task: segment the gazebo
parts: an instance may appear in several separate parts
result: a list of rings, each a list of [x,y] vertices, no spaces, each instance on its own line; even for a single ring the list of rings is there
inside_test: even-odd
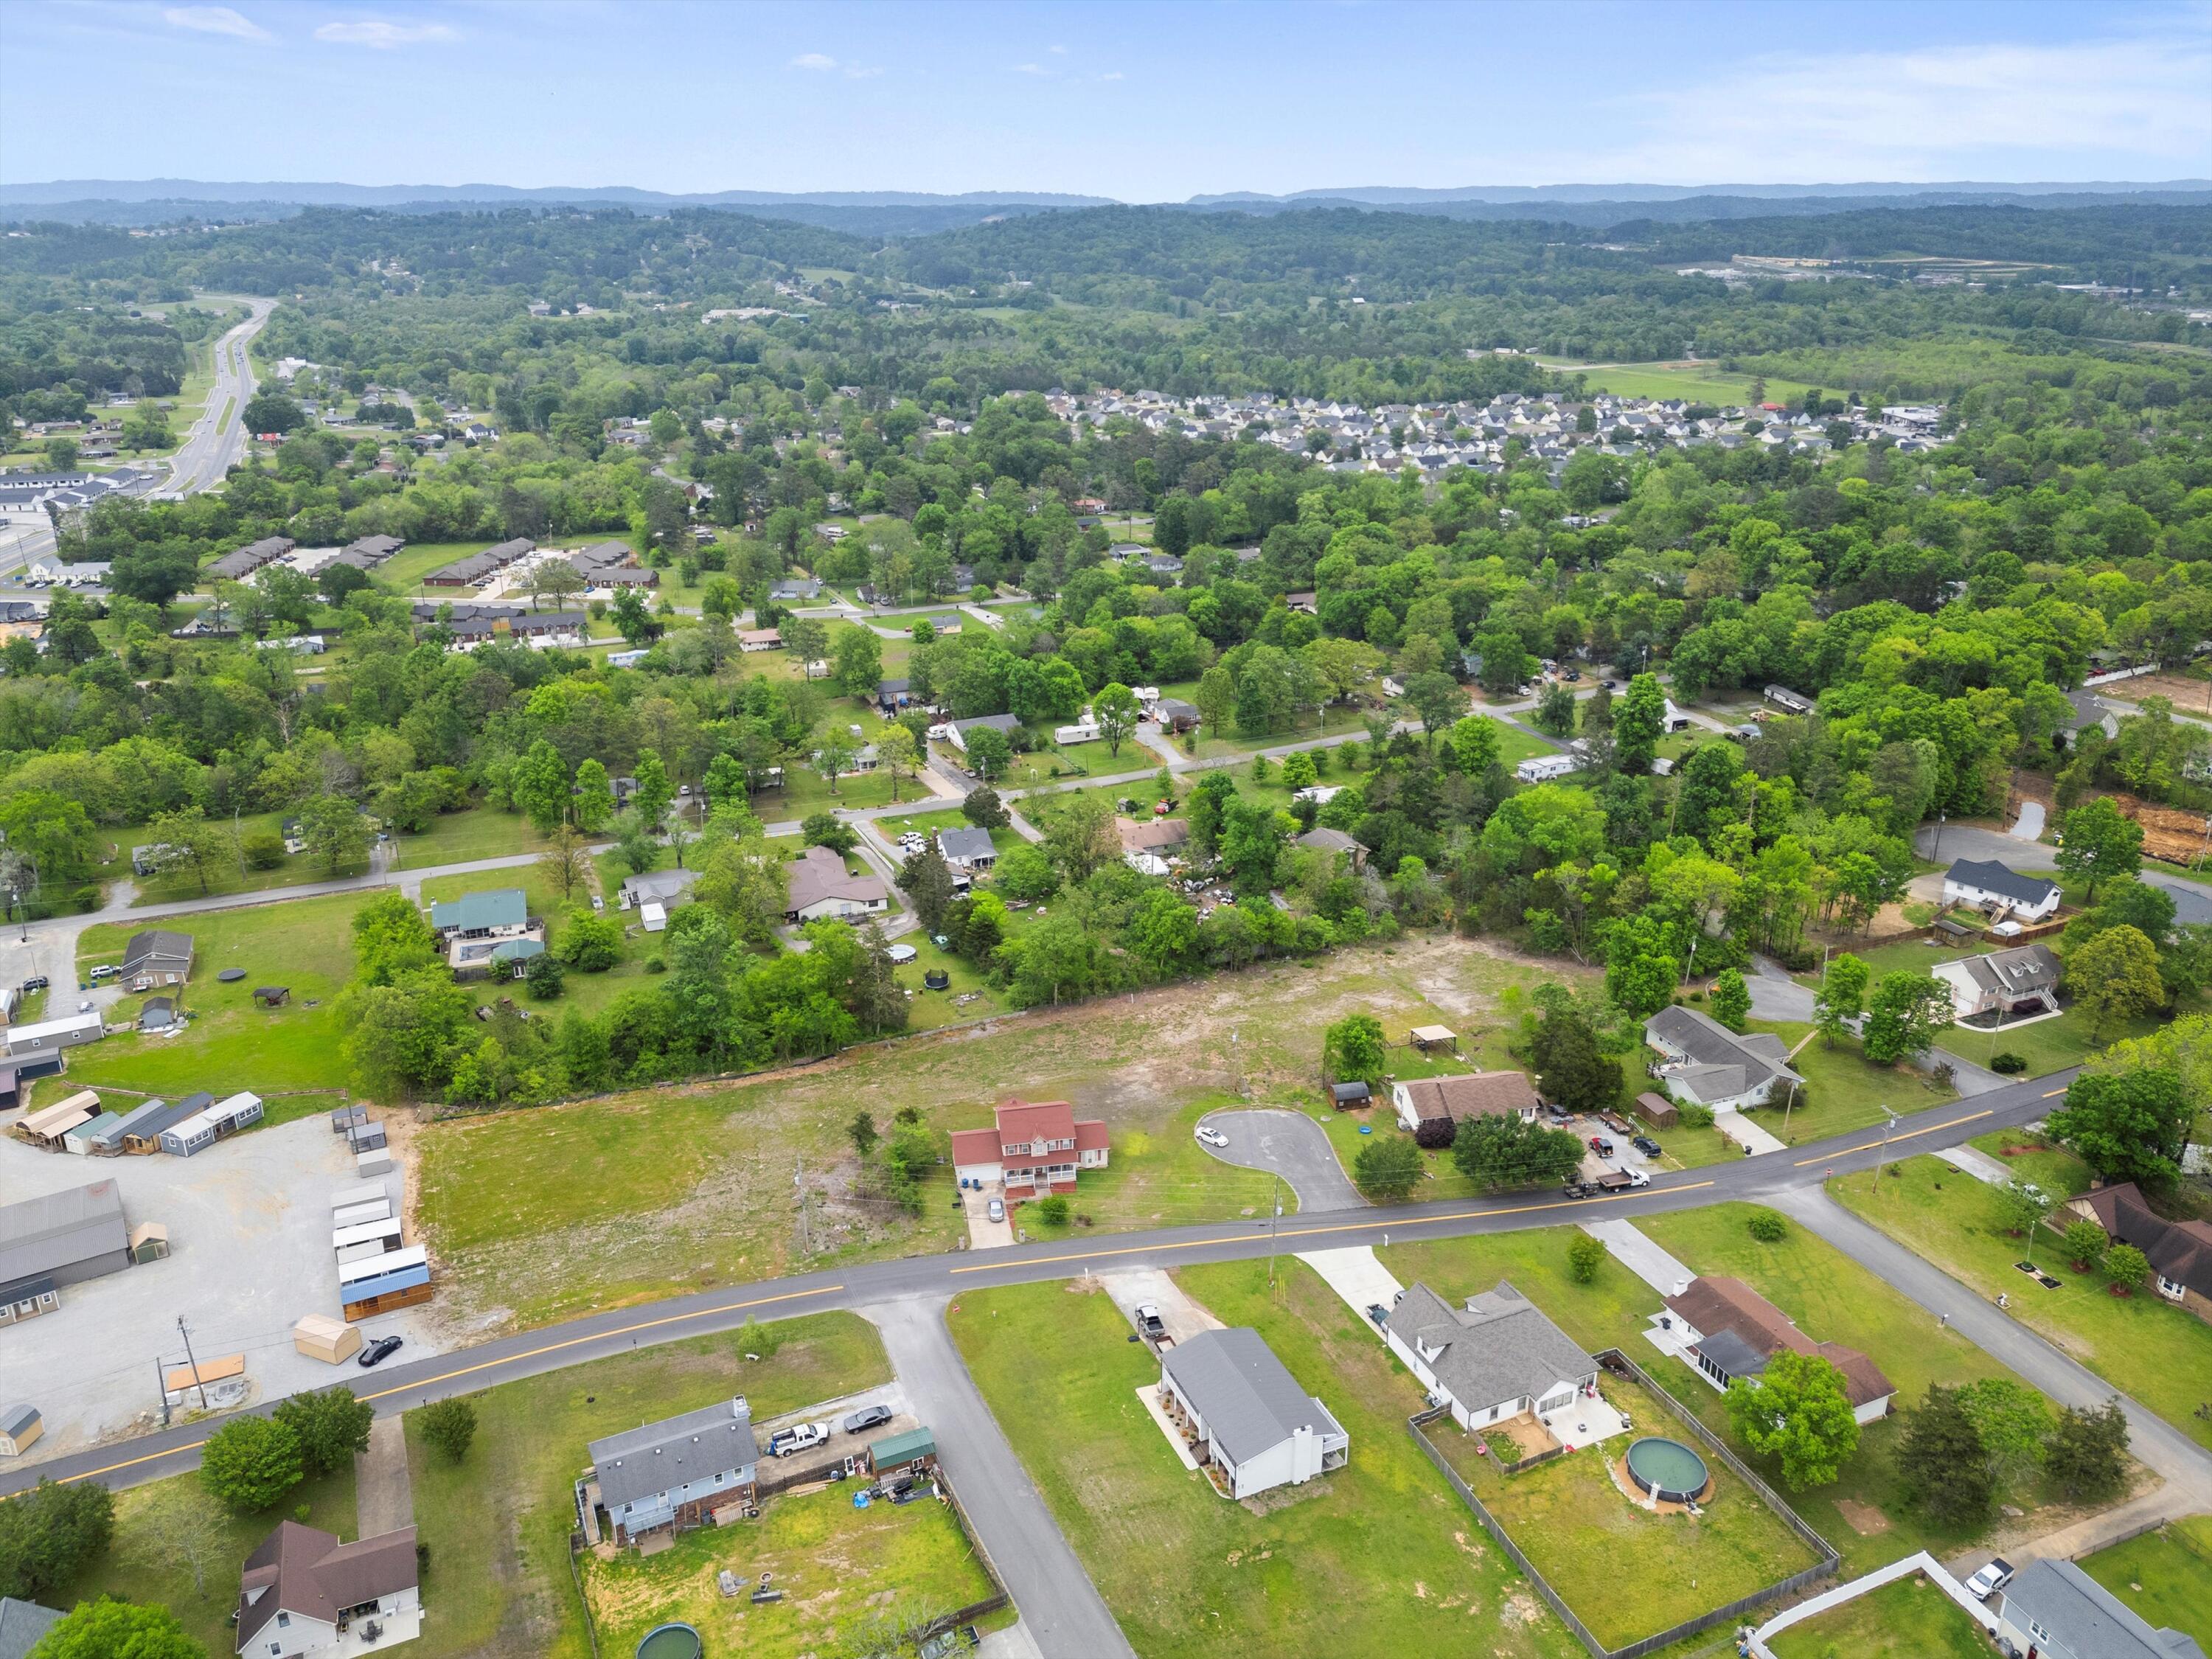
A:
[[[1410,1034],[1411,1041],[1416,1048],[1425,1054],[1439,1049],[1453,1050],[1457,1043],[1455,1035],[1449,1030],[1440,1025],[1427,1025],[1413,1029]]]

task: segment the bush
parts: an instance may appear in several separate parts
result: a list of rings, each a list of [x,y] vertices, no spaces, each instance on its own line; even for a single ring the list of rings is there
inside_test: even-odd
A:
[[[1783,1216],[1771,1209],[1759,1209],[1753,1212],[1747,1222],[1748,1230],[1753,1238],[1763,1243],[1780,1243],[1788,1234],[1788,1224]]]
[[[543,953],[528,960],[524,978],[528,994],[534,1000],[550,1000],[558,998],[563,993],[566,968],[559,957],[549,953]]]
[[[1352,1174],[1356,1184],[1371,1196],[1385,1200],[1402,1199],[1410,1192],[1423,1173],[1423,1161],[1419,1149],[1409,1138],[1395,1134],[1384,1134],[1368,1139],[1354,1157]]]
[[[252,869],[264,871],[276,869],[283,864],[287,854],[283,837],[275,831],[259,830],[244,836],[240,843],[241,854]]]
[[[2094,1269],[2104,1260],[2109,1247],[2108,1239],[2101,1226],[2093,1221],[2077,1220],[2065,1228],[2062,1244],[2076,1272]]]
[[[1423,1120],[1414,1130],[1414,1140],[1419,1146],[1431,1150],[1440,1150],[1450,1146],[1454,1142],[1457,1125],[1447,1117]]]
[[[801,834],[805,845],[825,847],[842,855],[849,854],[859,845],[858,833],[848,824],[839,819],[832,812],[822,811],[808,815],[801,823]]]
[[[2027,1071],[2029,1063],[2025,1057],[2011,1051],[1998,1052],[1991,1060],[1990,1068],[1993,1072],[2004,1075],[2014,1075]]]
[[[1568,1255],[1570,1274],[1576,1283],[1589,1284],[1594,1281],[1606,1254],[1606,1248],[1596,1237],[1577,1229],[1570,1243]]]
[[[666,963],[664,956],[655,954],[647,957],[643,965],[643,971],[648,975],[658,975],[666,972]]]
[[[465,1456],[478,1425],[473,1408],[465,1399],[453,1398],[439,1401],[421,1410],[420,1428],[424,1442],[453,1462],[460,1462]]]
[[[1038,1218],[1042,1222],[1055,1226],[1065,1225],[1069,1218],[1070,1206],[1067,1197],[1054,1194],[1038,1201],[1037,1207]]]
[[[1699,1103],[1686,1102],[1678,1103],[1678,1111],[1680,1122],[1686,1127],[1695,1128],[1711,1127],[1715,1121],[1715,1115],[1711,1107]],[[1802,1092],[1801,1089],[1799,1097],[1802,1103]]]
[[[620,959],[623,938],[622,923],[612,918],[580,907],[570,911],[553,952],[563,963],[581,972],[598,973],[611,969]]]

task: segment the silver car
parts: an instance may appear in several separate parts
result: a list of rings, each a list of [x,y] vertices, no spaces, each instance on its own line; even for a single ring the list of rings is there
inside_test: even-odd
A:
[[[1002,1199],[994,1196],[988,1200],[987,1206],[987,1213],[989,1220],[994,1223],[1002,1222],[1006,1219],[1006,1209]]]

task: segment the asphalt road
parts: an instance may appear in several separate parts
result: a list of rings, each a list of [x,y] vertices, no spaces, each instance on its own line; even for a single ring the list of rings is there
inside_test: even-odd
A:
[[[215,382],[204,412],[169,462],[170,472],[165,489],[170,493],[186,494],[204,490],[222,481],[229,467],[242,459],[247,438],[241,416],[246,404],[254,395],[257,383],[247,346],[265,325],[276,302],[272,300],[251,300],[251,316],[222,336],[215,347]]]
[[[1187,1264],[1249,1259],[1270,1251],[1268,1223],[1261,1218],[1014,1247],[986,1254],[956,1253],[862,1263],[635,1306],[347,1377],[379,1410],[395,1411],[674,1339],[736,1328],[752,1318],[867,1306],[904,1298],[943,1298],[971,1288],[1058,1279],[1115,1266],[1171,1268]],[[1378,1243],[1385,1228],[1396,1238],[1432,1239],[1549,1225],[1590,1214],[1633,1216],[1776,1194],[1818,1183],[1828,1173],[1871,1166],[1883,1152],[1884,1135],[1863,1130],[1775,1154],[1656,1176],[1650,1188],[1617,1197],[1570,1201],[1548,1191],[1468,1200],[1286,1218],[1275,1237],[1289,1250]],[[194,1467],[209,1428],[199,1423],[0,1474],[0,1496],[25,1488],[42,1477],[128,1486]],[[1887,1145],[1900,1152],[1935,1150],[1995,1128],[2017,1127],[2042,1116],[2075,1074],[2070,1069],[1900,1118]]]
[[[1279,1175],[1295,1193],[1299,1215],[1362,1208],[1367,1203],[1347,1177],[1324,1131],[1304,1113],[1279,1109],[1231,1109],[1207,1114],[1198,1126],[1218,1130],[1230,1138],[1226,1147],[1200,1144],[1210,1156],[1226,1164]]]

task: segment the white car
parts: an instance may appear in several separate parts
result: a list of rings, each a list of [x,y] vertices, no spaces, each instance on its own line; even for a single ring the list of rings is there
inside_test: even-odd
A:
[[[1221,1131],[1205,1126],[1200,1126],[1194,1132],[1196,1139],[1204,1145],[1218,1148],[1224,1148],[1230,1144],[1228,1136]]]
[[[1993,1559],[1973,1575],[1965,1588],[1979,1601],[1985,1602],[2014,1576],[2014,1570],[2003,1559],[1998,1558]]]

